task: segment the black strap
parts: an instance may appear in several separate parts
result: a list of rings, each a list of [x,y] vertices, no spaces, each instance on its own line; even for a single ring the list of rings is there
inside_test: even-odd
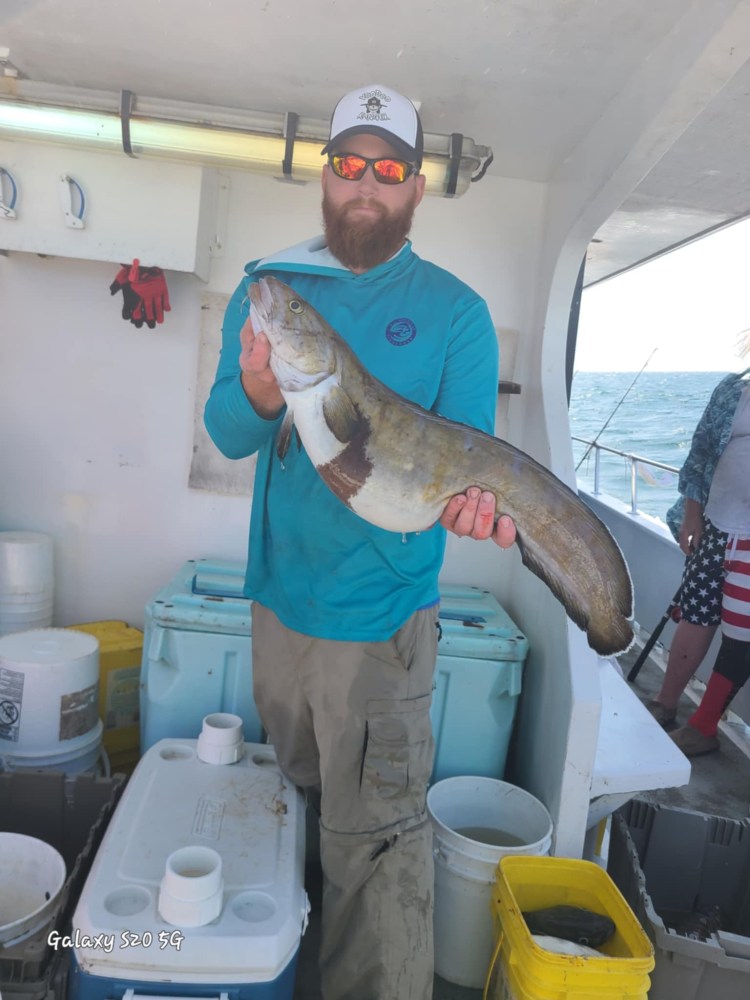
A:
[[[286,141],[284,158],[282,162],[282,170],[285,178],[292,178],[292,171],[293,155],[299,117],[295,112],[287,112],[285,116],[284,129],[284,133]]]
[[[135,99],[134,93],[128,90],[122,90],[120,96],[120,116],[121,124],[122,144],[124,152],[129,156],[135,158],[132,148],[130,130],[130,121]]]
[[[450,198],[456,194],[463,143],[463,135],[459,133],[452,133],[450,137],[450,156],[448,177],[445,196]]]

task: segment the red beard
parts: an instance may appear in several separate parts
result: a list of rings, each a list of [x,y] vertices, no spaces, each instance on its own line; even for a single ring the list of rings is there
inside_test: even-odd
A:
[[[344,265],[354,271],[367,271],[388,259],[401,248],[411,228],[415,207],[414,199],[398,211],[389,211],[383,204],[355,198],[339,207],[333,207],[324,194],[322,206],[324,226],[328,247],[335,257]],[[371,205],[378,214],[371,217],[358,217],[350,210],[358,205]]]

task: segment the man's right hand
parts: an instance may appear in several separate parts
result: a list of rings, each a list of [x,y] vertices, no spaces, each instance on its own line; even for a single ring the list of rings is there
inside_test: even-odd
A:
[[[243,388],[249,400],[258,414],[265,418],[275,418],[284,405],[284,400],[269,364],[271,353],[271,347],[263,331],[256,332],[249,317],[240,331],[241,350],[239,360]]]

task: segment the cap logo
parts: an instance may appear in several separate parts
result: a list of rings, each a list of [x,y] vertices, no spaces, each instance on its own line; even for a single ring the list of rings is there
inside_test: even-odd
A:
[[[360,95],[363,110],[357,116],[358,119],[365,121],[390,121],[389,117],[385,112],[384,103],[390,102],[390,96],[377,89],[372,91],[367,91]]]

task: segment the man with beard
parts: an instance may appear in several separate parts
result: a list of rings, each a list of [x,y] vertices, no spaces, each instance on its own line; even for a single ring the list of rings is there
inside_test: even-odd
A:
[[[495,521],[495,497],[474,487],[449,502],[438,524],[426,532],[401,535],[372,526],[352,513],[325,487],[302,448],[294,442],[281,463],[274,448],[285,405],[269,365],[269,341],[248,319],[248,285],[270,273],[294,287],[349,343],[367,369],[396,392],[449,418],[493,432],[498,376],[497,339],[485,302],[450,273],[417,257],[408,238],[413,215],[424,194],[422,127],[412,102],[385,86],[370,86],[345,94],[334,110],[322,179],[324,236],[250,264],[225,314],[221,360],[205,413],[206,426],[217,447],[232,459],[258,453],[252,508],[245,594],[252,599],[253,688],[257,707],[284,773],[306,792],[320,814],[321,861],[324,879],[320,964],[324,1000],[428,1000],[432,995],[432,835],[426,811],[426,790],[432,768],[433,744],[429,713],[438,636],[438,580],[447,530],[507,547],[515,540],[515,527],[507,516]]]

